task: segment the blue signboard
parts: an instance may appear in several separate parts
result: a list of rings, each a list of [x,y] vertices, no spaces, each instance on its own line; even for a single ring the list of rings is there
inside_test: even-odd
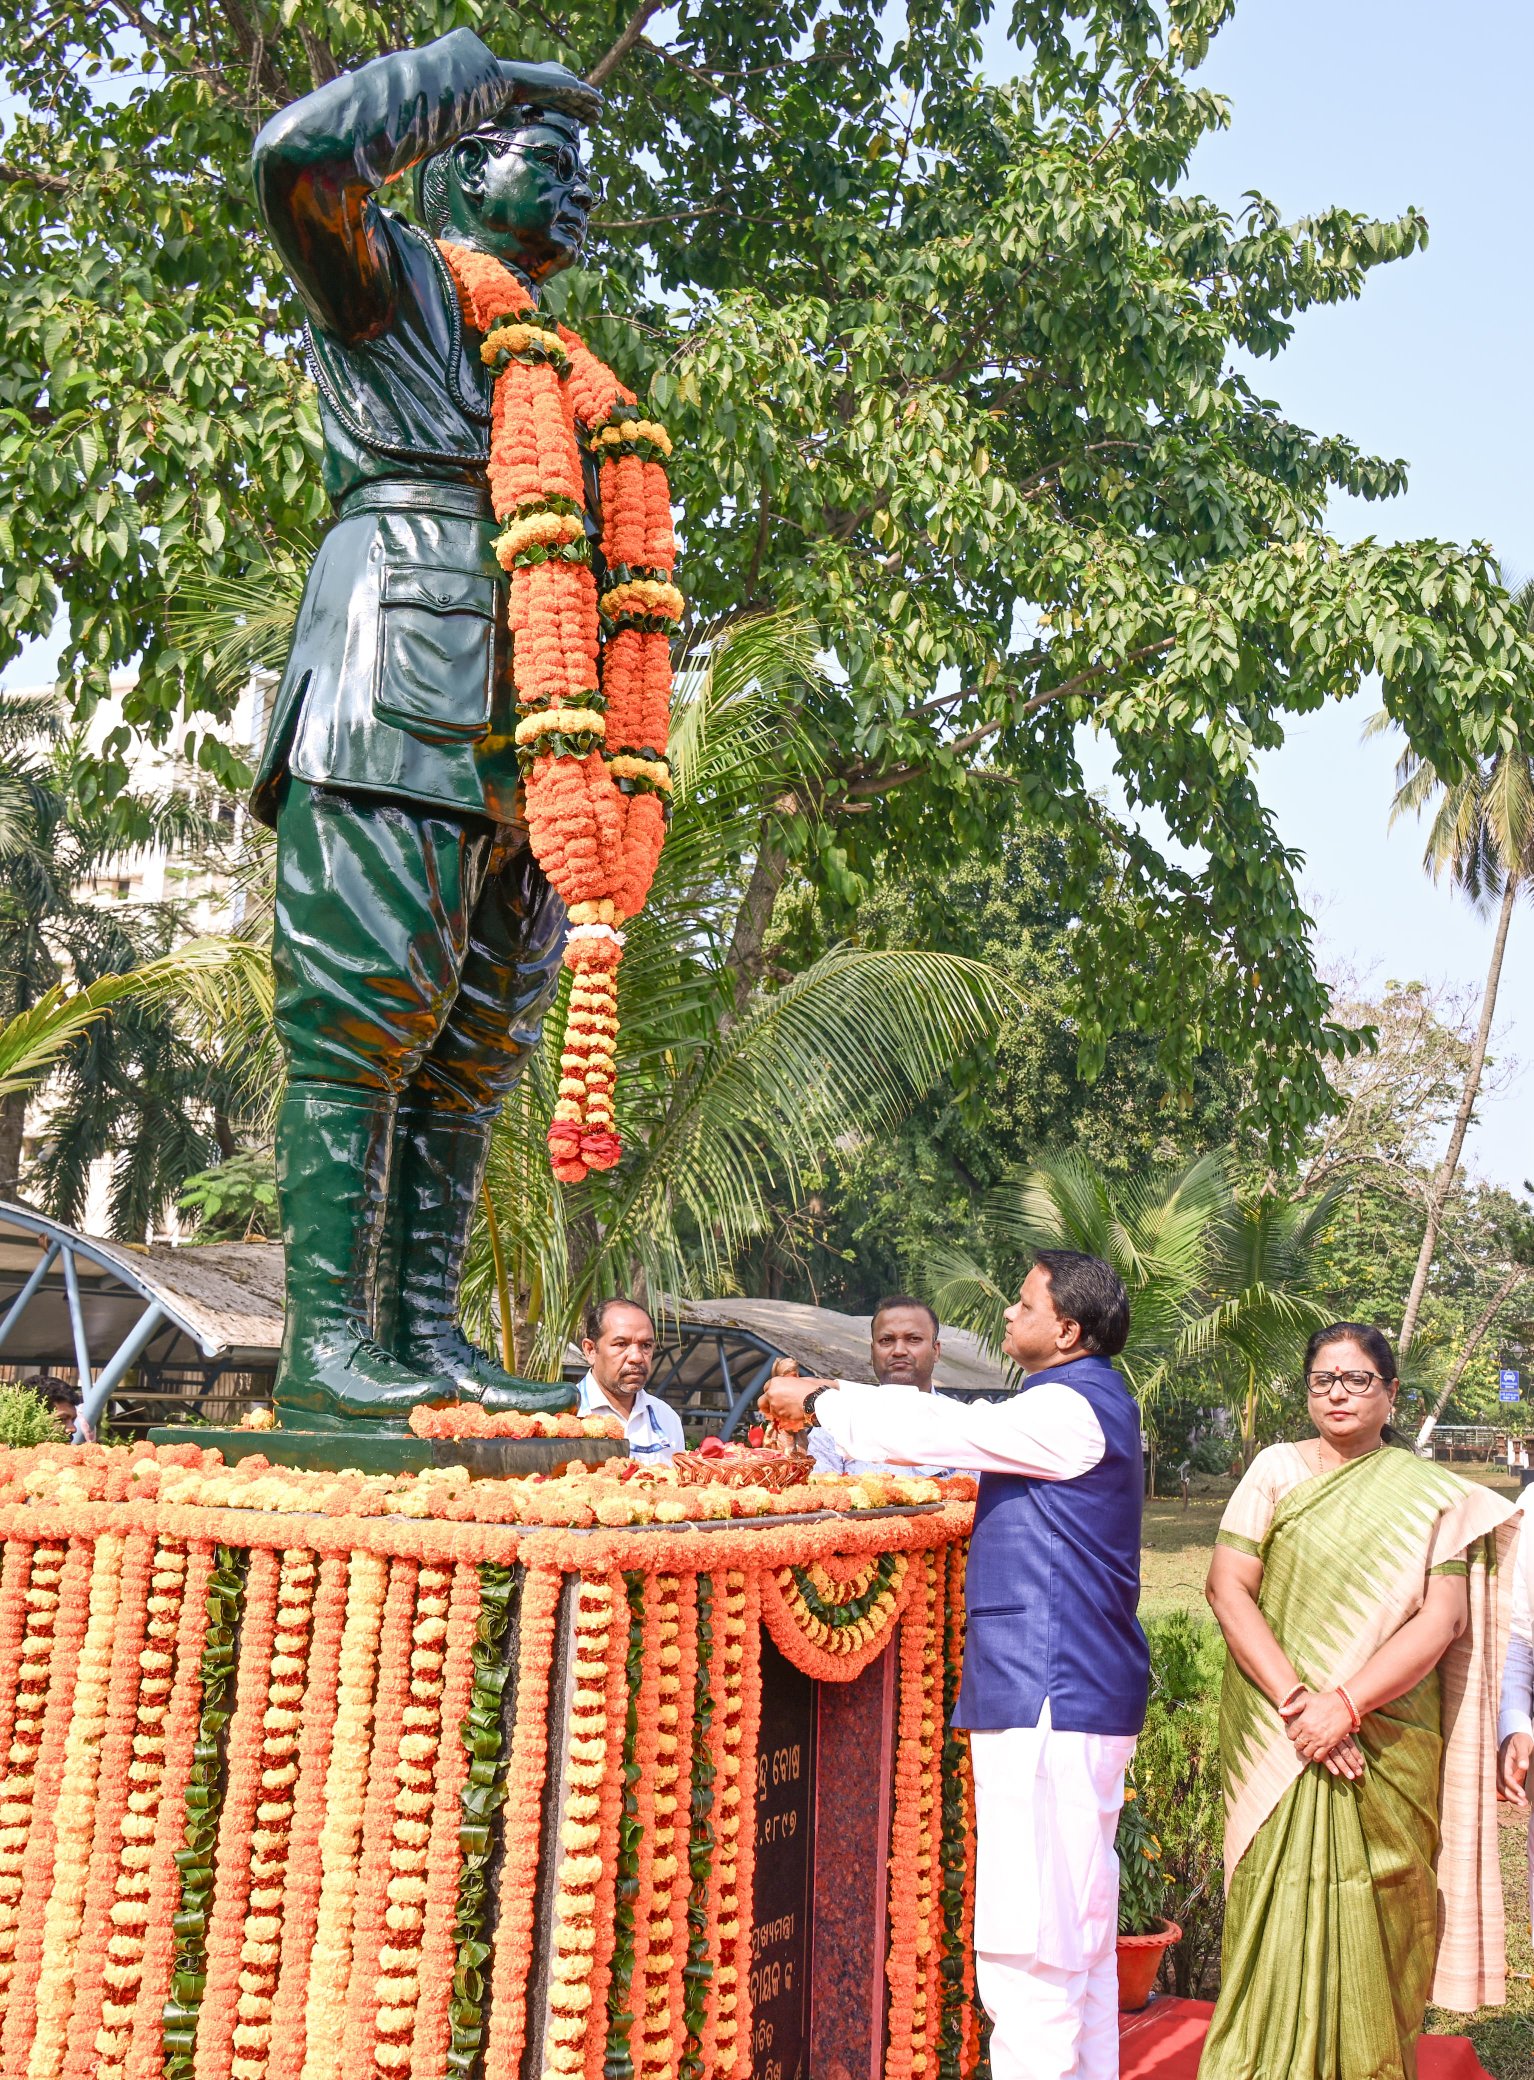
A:
[[[1514,1402],[1520,1399],[1521,1374],[1517,1369],[1505,1367],[1499,1370],[1499,1400],[1503,1402]]]

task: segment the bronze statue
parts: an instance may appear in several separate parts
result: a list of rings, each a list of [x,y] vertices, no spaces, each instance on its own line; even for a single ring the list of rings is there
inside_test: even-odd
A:
[[[534,1044],[554,989],[565,935],[564,909],[530,852],[519,796],[511,649],[487,478],[493,377],[466,339],[459,294],[433,238],[379,205],[376,191],[414,167],[418,211],[431,233],[496,256],[536,295],[537,285],[578,257],[595,197],[580,156],[581,125],[600,113],[600,95],[563,66],[500,62],[470,30],[460,30],[423,49],[385,56],[331,82],[273,117],[254,144],[255,191],[270,234],[304,302],[325,441],[324,482],[337,512],[310,574],[252,795],[253,812],[277,829],[276,1009],[289,1075],[276,1136],[288,1303],[275,1400],[287,1428],[399,1425],[415,1403],[459,1397],[496,1409],[567,1409],[570,1389],[516,1380],[465,1339],[456,1317],[461,1270],[496,1113]]]

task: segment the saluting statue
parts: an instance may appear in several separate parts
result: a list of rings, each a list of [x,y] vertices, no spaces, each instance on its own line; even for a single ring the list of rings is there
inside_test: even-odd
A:
[[[276,1134],[288,1304],[276,1396],[284,1425],[312,1429],[400,1421],[415,1403],[455,1396],[498,1409],[565,1409],[570,1390],[516,1380],[464,1338],[456,1315],[461,1269],[497,1110],[536,1042],[565,944],[565,906],[533,856],[519,793],[516,691],[488,473],[495,383],[437,238],[505,262],[528,291],[578,257],[594,197],[580,154],[581,124],[600,113],[601,96],[565,67],[499,61],[471,31],[460,30],[423,49],[388,55],[341,76],[275,116],[256,139],[253,166],[261,214],[304,303],[325,443],[323,481],[337,511],[309,577],[252,796],[254,813],[277,829],[276,1012],[289,1076]],[[379,205],[377,191],[412,168],[425,233]]]

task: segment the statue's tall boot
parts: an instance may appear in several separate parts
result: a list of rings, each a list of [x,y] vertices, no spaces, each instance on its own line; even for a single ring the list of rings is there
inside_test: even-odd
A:
[[[433,1374],[462,1400],[478,1402],[487,1410],[561,1414],[575,1406],[575,1390],[566,1384],[524,1380],[504,1369],[465,1337],[459,1324],[458,1305],[463,1266],[489,1150],[492,1122],[481,1117],[401,1106],[396,1121],[391,1216],[398,1229],[398,1264],[392,1348],[405,1365]]]
[[[274,1397],[283,1428],[342,1430],[361,1424],[402,1432],[412,1406],[445,1396],[441,1379],[403,1363],[373,1340],[373,1287],[388,1184],[394,1108],[392,1095],[338,1085],[296,1084],[284,1096],[276,1133],[277,1179],[285,1255],[286,1312]]]

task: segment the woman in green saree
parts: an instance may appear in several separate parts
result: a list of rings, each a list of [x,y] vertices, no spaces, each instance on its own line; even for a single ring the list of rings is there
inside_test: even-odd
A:
[[[1505,1998],[1502,1899],[1495,1840],[1495,1679],[1500,1656],[1499,1569],[1514,1538],[1512,1504],[1386,1442],[1398,1385],[1393,1352],[1378,1330],[1340,1323],[1313,1336],[1304,1367],[1316,1438],[1263,1450],[1239,1485],[1224,1516],[1206,1591],[1229,1650],[1219,1723],[1225,1788],[1227,1902],[1220,1992],[1200,2067],[1200,2080],[1416,2080],[1415,2046],[1428,1999],[1463,2010]]]

